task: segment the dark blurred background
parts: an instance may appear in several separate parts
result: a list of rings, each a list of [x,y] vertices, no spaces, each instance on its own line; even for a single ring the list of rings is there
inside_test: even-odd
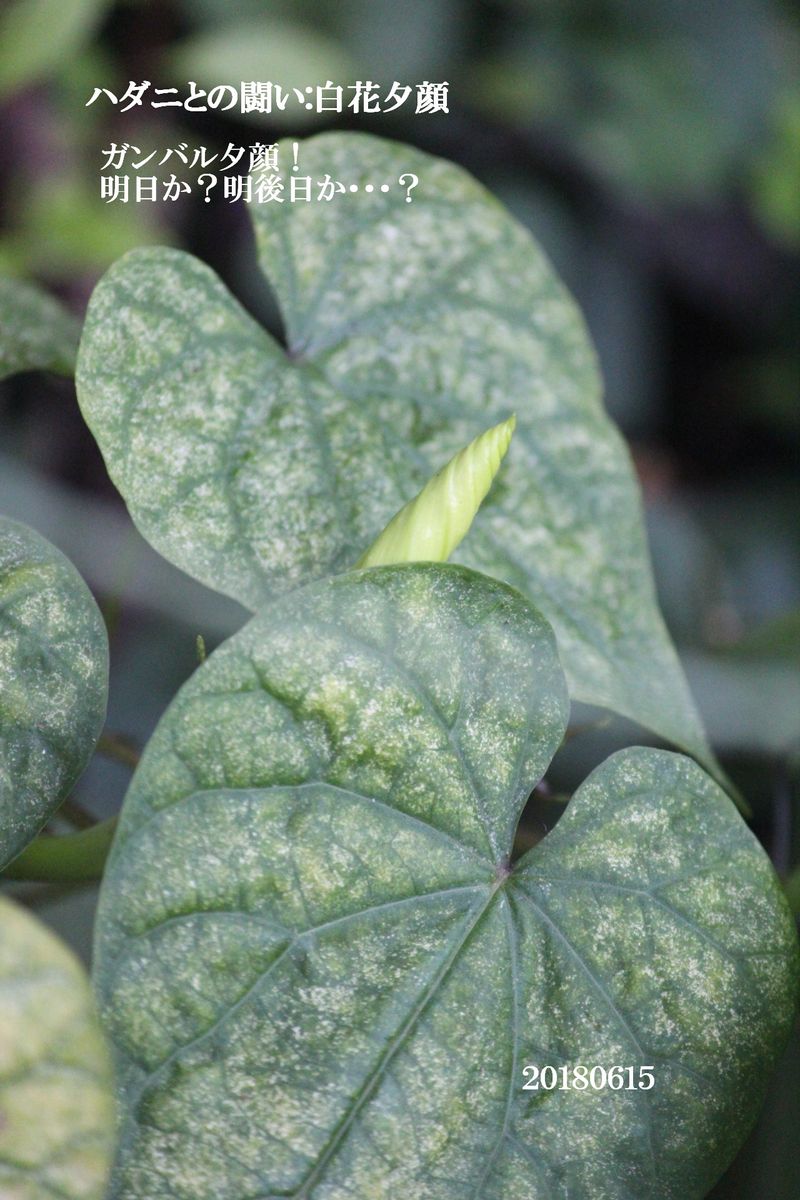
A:
[[[212,151],[327,128],[356,128],[403,140],[463,164],[501,198],[541,241],[584,310],[602,360],[609,410],[629,438],[642,484],[659,595],[715,748],[755,811],[753,823],[799,908],[800,785],[800,17],[795,6],[773,0],[379,0],[173,1],[8,0],[0,10],[0,271],[39,280],[81,315],[96,279],[115,257],[144,241],[177,244],[210,262],[237,296],[267,324],[275,323],[270,297],[256,270],[244,208],[198,189],[171,204],[106,204],[100,197],[101,151],[112,142],[136,144],[145,153],[186,142]],[[145,546],[131,526],[77,409],[72,383],[32,373],[0,384],[0,510],[33,524],[74,559],[104,606],[113,645],[109,729],[123,739],[122,752],[97,758],[78,787],[79,804],[98,817],[117,811],[133,759],[174,692],[196,665],[198,633],[211,648],[241,624],[242,610],[181,576]],[[124,114],[103,100],[85,107],[96,85],[122,95],[131,79],[161,85],[267,79],[302,85],[339,81],[449,82],[449,113],[414,115],[413,102],[390,115],[323,117],[289,108],[280,119],[137,107]],[[713,1195],[720,1200],[799,1200],[800,1038],[796,1036],[777,1075],[760,1127]],[[527,814],[522,840],[541,837],[582,775],[611,749],[642,733],[589,712],[575,712],[572,738]],[[16,889],[88,959],[95,892]]]

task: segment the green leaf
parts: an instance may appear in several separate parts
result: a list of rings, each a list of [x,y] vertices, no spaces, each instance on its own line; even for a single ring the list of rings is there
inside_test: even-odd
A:
[[[10,264],[9,269],[24,274],[41,275],[50,279],[74,280],[76,276],[96,277],[113,261],[131,248],[168,237],[168,232],[155,224],[154,215],[138,204],[109,204],[100,197],[97,181],[87,170],[83,176],[76,167],[71,171],[58,176],[50,174],[25,186],[23,211],[14,213],[14,219],[0,241],[0,261]],[[78,322],[74,322],[65,372],[73,375],[79,329]],[[74,163],[78,156],[77,148],[67,152]]]
[[[67,375],[73,374],[80,329],[79,323],[55,300],[40,288],[15,278],[0,276],[0,378],[22,371],[46,369]]]
[[[525,131],[535,127],[587,165],[606,187],[615,187],[630,202],[665,205],[722,203],[730,193],[732,176],[758,145],[777,91],[787,74],[789,58],[776,34],[775,13],[757,0],[739,2],[735,21],[706,5],[684,5],[678,24],[674,0],[636,4],[629,1],[579,3],[526,4],[522,9],[550,9],[499,24],[497,35],[477,50],[477,67],[470,65],[469,87],[472,104]]]
[[[240,1200],[242,1196],[328,1200],[502,1200],[568,1195],[572,1199],[689,1200],[703,1196],[748,1131],[792,1018],[798,979],[796,935],[769,861],[720,789],[691,760],[656,750],[626,750],[599,768],[576,794],[557,828],[511,869],[509,859],[519,811],[563,736],[567,712],[564,686],[550,629],[512,588],[456,566],[408,564],[375,568],[311,585],[260,615],[202,664],[165,715],[134,777],[104,882],[98,922],[96,981],[102,1012],[116,1049],[124,1121],[112,1195],[127,1200]],[[653,1091],[524,1091],[523,1066],[653,1066]]]
[[[23,849],[64,799],[89,760],[105,719],[108,675],[108,645],[104,622],[90,593],[71,563],[53,546],[24,525],[0,517],[0,868]]]
[[[276,592],[353,565],[396,511],[417,492],[436,468],[492,422],[517,412],[517,433],[501,475],[458,554],[460,560],[507,580],[527,594],[553,624],[573,696],[626,714],[711,763],[704,735],[655,601],[636,483],[626,448],[602,409],[595,359],[580,315],[529,234],[465,171],[415,150],[363,135],[337,133],[301,143],[300,171],[377,188],[330,202],[268,204],[252,208],[261,264],[281,302],[288,352],[247,316],[208,267],[184,253],[156,248],[131,253],[112,267],[92,296],[79,354],[78,387],[82,409],[138,527],[161,553],[206,583],[257,609]],[[420,177],[409,204],[398,177],[407,172]],[[291,152],[282,145],[283,160],[291,176]]]
[[[732,657],[747,660],[772,660],[800,668],[800,608],[796,608],[783,613],[750,632],[730,648]]]
[[[110,0],[12,0],[0,17],[0,96],[10,93],[25,85],[33,83],[54,70],[65,60],[77,53],[83,44],[88,41]]]
[[[0,897],[0,1195],[6,1200],[102,1200],[112,1155],[114,1126],[114,1104],[109,1056],[94,1014],[88,983],[78,962],[61,942],[37,920],[5,897]]]
[[[788,89],[777,98],[771,118],[771,135],[766,145],[760,148],[752,168],[749,184],[750,197],[757,216],[771,235],[794,250],[800,245],[800,136],[800,88],[796,84],[792,89]]]

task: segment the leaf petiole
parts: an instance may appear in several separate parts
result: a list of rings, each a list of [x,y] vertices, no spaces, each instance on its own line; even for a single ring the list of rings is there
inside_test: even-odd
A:
[[[62,883],[83,883],[99,879],[102,875],[117,824],[116,816],[74,833],[63,835],[41,834],[6,867],[2,874],[5,879],[35,882]]]

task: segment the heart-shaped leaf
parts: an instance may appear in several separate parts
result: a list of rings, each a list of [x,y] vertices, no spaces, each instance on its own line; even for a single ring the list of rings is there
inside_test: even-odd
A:
[[[388,520],[455,451],[514,409],[519,429],[502,475],[459,553],[459,559],[519,586],[553,623],[573,696],[631,717],[711,763],[704,735],[655,602],[636,485],[626,448],[602,409],[595,359],[581,317],[531,236],[465,171],[418,151],[364,135],[336,134],[300,143],[300,169],[315,181],[327,175],[361,189],[333,200],[253,205],[261,266],[276,290],[286,328],[286,352],[242,310],[207,266],[178,251],[143,249],[121,259],[102,280],[92,297],[79,355],[78,388],[82,409],[138,527],[161,553],[206,583],[257,609],[274,593],[354,564]],[[287,197],[293,156],[282,146]],[[409,203],[400,175],[418,175]]]
[[[745,1136],[790,1022],[797,984],[797,942],[778,883],[764,854],[720,789],[688,758],[652,750],[623,751],[591,775],[554,831],[512,868],[508,859],[521,806],[561,740],[566,720],[565,690],[550,629],[514,590],[458,566],[409,564],[354,573],[305,588],[255,619],[205,663],[179,694],[153,738],[131,786],[100,900],[96,977],[102,1012],[116,1048],[124,1118],[113,1195],[128,1200],[278,1200],[514,1200],[524,1198],[686,1200],[702,1196]],[[656,1083],[650,1090],[523,1090],[527,1065],[559,1067],[650,1068]]]
[[[52,545],[26,526],[0,517],[0,867],[6,865],[29,842],[64,799],[90,758],[105,718],[108,677],[108,643],[103,619],[88,589],[70,562]]]
[[[79,323],[58,302],[38,287],[14,278],[0,276],[0,379],[18,372],[44,368],[65,375],[73,374],[79,335]]]
[[[109,1055],[94,1014],[88,981],[75,957],[41,923],[6,898],[0,898],[0,1195],[6,1200],[102,1200],[112,1155],[114,1127],[114,1104]]]

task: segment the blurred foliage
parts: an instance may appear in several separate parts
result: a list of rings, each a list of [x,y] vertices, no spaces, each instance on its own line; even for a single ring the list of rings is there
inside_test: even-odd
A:
[[[617,186],[671,200],[682,197],[703,198],[718,194],[730,181],[736,168],[751,157],[753,144],[776,101],[778,86],[788,76],[790,59],[776,35],[780,24],[775,8],[758,0],[705,0],[701,5],[687,0],[573,0],[559,5],[548,0],[508,1],[506,18],[499,28],[496,43],[476,65],[475,77],[479,103],[515,123],[552,125],[571,141],[577,153]]]
[[[57,69],[89,39],[108,5],[108,0],[12,0],[0,17],[0,96],[41,79]]]
[[[769,139],[755,159],[751,184],[751,193],[755,211],[766,227],[774,236],[796,247],[800,245],[800,87],[779,95],[773,110]]]
[[[111,207],[99,198],[91,180],[78,174],[65,174],[47,181],[41,180],[32,185],[19,205],[19,218],[11,232],[0,240],[0,269],[13,273],[31,273],[43,278],[68,279],[84,271],[96,276],[111,262],[133,247],[157,240],[169,240],[157,235],[145,213],[138,207]]]
[[[251,28],[253,19],[261,19],[262,28],[271,26],[276,18],[281,18],[284,39],[290,41],[294,27],[295,46],[313,37],[316,43],[312,57],[305,65],[305,82],[324,83],[325,78],[314,78],[312,68],[319,60],[319,50],[333,38],[338,45],[337,55],[348,55],[352,63],[351,78],[367,73],[371,79],[384,83],[412,75],[419,78],[445,74],[459,64],[474,16],[470,5],[454,0],[405,0],[401,5],[392,0],[272,0],[268,5],[262,0],[246,0],[232,7],[226,0],[182,0],[189,20],[218,31],[220,25],[225,27],[224,40],[229,39],[231,27]],[[328,60],[324,68],[326,75],[336,81],[335,58]],[[262,69],[255,78],[270,78]],[[262,20],[268,12],[269,21]]]
[[[237,88],[241,80],[269,79],[288,91],[295,87],[302,89],[312,80],[322,82],[353,78],[355,69],[350,58],[337,42],[313,30],[270,20],[232,26],[226,29],[202,32],[180,43],[167,58],[169,76],[178,83],[192,78],[207,89],[219,84],[229,84]],[[276,110],[271,116],[272,122],[290,128],[300,128],[319,121],[318,114],[295,105],[285,111]],[[257,123],[265,124],[264,115],[255,112],[247,115]]]
[[[783,662],[790,666],[800,667],[800,608],[786,613],[755,630],[738,642],[733,649],[733,653],[740,659],[764,658]]]
[[[223,82],[226,74],[301,84],[449,80],[450,115],[415,116],[412,103],[390,116],[320,119],[320,127],[362,128],[404,140],[462,163],[498,194],[542,242],[582,306],[600,354],[610,411],[630,438],[643,486],[659,596],[718,752],[754,806],[754,828],[800,900],[800,244],[800,13],[780,0],[307,0],[172,0],[155,6],[147,0],[10,0],[0,14],[0,268],[47,282],[81,314],[92,284],[113,258],[144,241],[176,242],[207,260],[248,307],[276,332],[281,327],[272,296],[253,272],[249,228],[238,206],[196,196],[175,205],[107,205],[99,196],[101,150],[112,142],[151,148],[188,141],[218,150],[293,132],[261,117],[258,128],[235,115],[85,107],[95,84],[123,92],[129,80]],[[211,648],[243,621],[240,608],[181,576],[143,543],[109,485],[98,453],[78,416],[72,386],[39,373],[18,377],[0,387],[0,510],[33,524],[72,558],[102,601],[112,632],[111,728],[142,742],[196,660],[198,633]],[[800,1041],[790,1046],[759,1128],[714,1195],[716,1200],[796,1200],[800,1190],[796,1143]],[[584,727],[559,756],[549,779],[555,792],[566,792],[611,749],[641,732],[578,710],[573,722]],[[94,894],[27,896],[88,957]],[[116,811],[129,774],[125,766],[97,757],[78,787],[79,799],[101,817]],[[550,801],[529,820],[540,835],[559,808]]]

